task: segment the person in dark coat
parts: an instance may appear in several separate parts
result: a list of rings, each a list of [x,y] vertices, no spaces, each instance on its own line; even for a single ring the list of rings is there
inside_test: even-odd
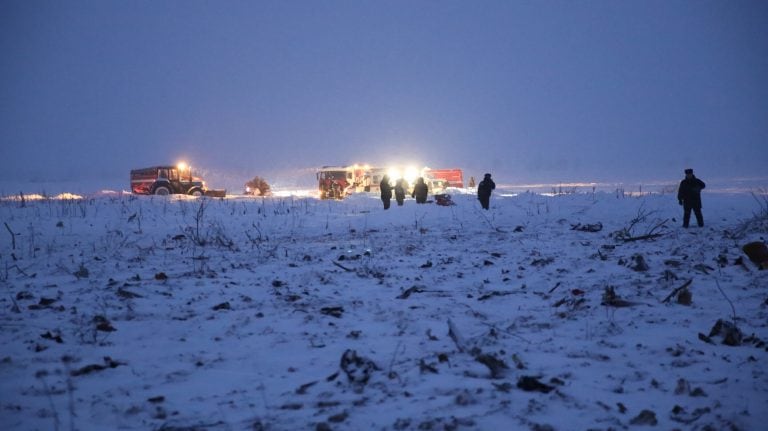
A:
[[[406,191],[408,187],[407,181],[403,178],[399,178],[396,182],[394,189],[396,201],[398,206],[402,206],[405,198]]]
[[[426,203],[428,192],[428,187],[425,182],[423,177],[419,177],[417,180],[413,190],[412,195],[416,200],[416,204],[422,204]]]
[[[495,184],[491,178],[491,174],[486,173],[483,180],[479,183],[477,191],[478,199],[482,205],[483,209],[488,210],[489,206],[490,197],[492,192],[495,188]]]
[[[385,210],[389,209],[392,196],[392,187],[388,175],[384,175],[380,183],[381,199],[383,203]]]
[[[694,176],[692,169],[685,169],[685,178],[681,181],[678,192],[678,200],[680,205],[684,207],[683,227],[688,228],[692,209],[694,213],[699,227],[704,227],[703,216],[701,210],[702,206],[701,201],[701,190],[705,188],[705,183]]]

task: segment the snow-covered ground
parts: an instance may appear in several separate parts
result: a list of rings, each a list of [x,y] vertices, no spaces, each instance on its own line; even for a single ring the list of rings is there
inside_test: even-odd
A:
[[[454,196],[456,206],[416,205],[412,199],[385,212],[376,196],[359,195],[340,202],[291,197],[206,199],[105,194],[84,199],[0,200],[0,326],[0,430],[163,430],[430,429],[533,430],[642,429],[758,430],[768,424],[768,282],[768,271],[759,271],[740,249],[747,242],[767,240],[765,194],[704,192],[705,228],[681,229],[681,209],[671,193],[622,198],[613,192],[559,195],[496,193],[486,213],[471,194]],[[736,324],[743,336],[740,345],[729,346],[710,330],[720,320]],[[685,295],[669,295],[688,282],[693,302],[685,306]],[[646,240],[630,240],[646,234],[661,234]]]

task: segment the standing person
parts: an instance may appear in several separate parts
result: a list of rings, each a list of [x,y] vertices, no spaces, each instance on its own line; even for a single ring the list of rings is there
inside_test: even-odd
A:
[[[695,177],[691,168],[685,170],[685,178],[681,181],[678,192],[678,198],[679,204],[683,206],[684,210],[683,223],[683,228],[688,228],[691,214],[693,209],[699,228],[704,226],[703,216],[701,210],[702,206],[701,201],[701,190],[705,188],[705,183],[701,180]]]
[[[478,199],[485,210],[489,210],[489,202],[492,191],[495,189],[495,184],[491,177],[491,173],[486,173],[483,180],[479,183],[477,191]]]
[[[380,183],[381,199],[383,203],[385,210],[389,209],[392,196],[392,187],[390,184],[388,175],[384,175]]]
[[[398,206],[402,206],[405,198],[406,189],[409,187],[405,179],[401,178],[396,181],[396,184],[394,189],[396,201]]]
[[[424,177],[419,177],[417,180],[413,190],[412,195],[416,200],[416,204],[422,204],[426,203],[428,192],[428,187],[423,178]]]

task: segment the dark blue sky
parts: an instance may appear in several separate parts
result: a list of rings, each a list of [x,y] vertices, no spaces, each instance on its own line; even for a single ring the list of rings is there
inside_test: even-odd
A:
[[[768,3],[761,1],[249,1],[240,2],[152,1],[5,1],[0,6],[0,179],[51,179],[126,178],[129,169],[185,159],[194,165],[215,170],[267,175],[280,171],[361,161],[375,164],[412,163],[437,167],[462,167],[471,173],[489,171],[501,182],[628,181],[682,178],[682,168],[691,166],[703,177],[765,176],[768,163]]]

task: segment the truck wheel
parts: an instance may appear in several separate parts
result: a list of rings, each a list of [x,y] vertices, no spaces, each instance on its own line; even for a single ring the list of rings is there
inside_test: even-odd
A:
[[[203,194],[201,190],[197,189],[196,189],[192,191],[191,190],[190,195],[197,197],[202,196]]]
[[[166,196],[170,194],[170,190],[166,187],[164,186],[160,186],[155,189],[154,194],[157,195]]]

